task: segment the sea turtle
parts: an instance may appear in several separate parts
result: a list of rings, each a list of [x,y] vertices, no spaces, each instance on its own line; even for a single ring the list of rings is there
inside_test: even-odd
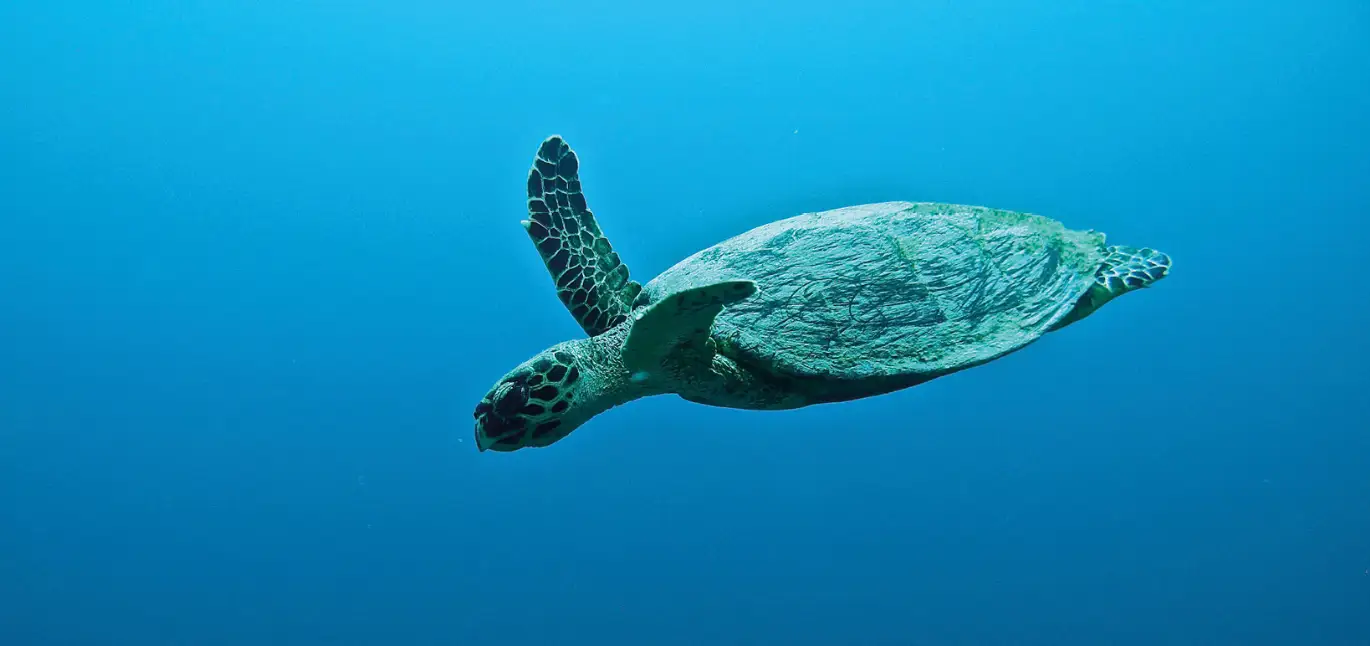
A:
[[[996,359],[1087,316],[1121,294],[1151,285],[1168,274],[1171,258],[1153,249],[1106,245],[1103,233],[1075,231],[1039,215],[970,206],[890,201],[808,213],[765,224],[689,256],[644,285],[632,279],[587,206],[578,175],[578,156],[559,135],[542,142],[528,176],[528,219],[522,221],[554,281],[559,298],[589,337],[562,342],[535,355],[499,380],[474,409],[476,447],[502,451],[551,445],[604,410],[645,396],[674,393],[691,402],[742,409],[778,410],[882,395]]]

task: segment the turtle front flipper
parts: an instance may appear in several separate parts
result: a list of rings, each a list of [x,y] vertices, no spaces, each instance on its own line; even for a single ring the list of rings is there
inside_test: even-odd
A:
[[[522,222],[554,280],[559,298],[586,333],[595,336],[625,321],[636,298],[642,289],[640,284],[630,279],[628,267],[622,263],[598,225],[583,196],[579,179],[577,155],[560,136],[551,136],[541,144],[528,177],[528,203],[529,219]]]
[[[715,318],[727,306],[752,296],[757,290],[756,282],[748,280],[729,280],[683,290],[672,294],[636,312],[623,349],[623,360],[634,381],[643,381],[662,370],[667,361],[673,358],[705,366],[710,365],[716,350],[710,333]]]

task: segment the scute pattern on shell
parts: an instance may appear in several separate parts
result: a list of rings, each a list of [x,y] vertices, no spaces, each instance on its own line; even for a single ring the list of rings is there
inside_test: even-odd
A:
[[[889,202],[805,214],[767,224],[696,253],[644,286],[645,299],[652,302],[689,287],[725,280],[753,280],[759,293],[726,308],[715,321],[713,336],[722,354],[779,375],[839,380],[942,374],[988,361],[1030,344],[1070,311],[1089,286],[1106,253],[1102,233],[1072,231],[1043,216],[968,206],[930,203]]]

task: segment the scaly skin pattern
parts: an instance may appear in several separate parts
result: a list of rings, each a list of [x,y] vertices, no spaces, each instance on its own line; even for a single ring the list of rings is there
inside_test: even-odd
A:
[[[1113,299],[1123,294],[1148,287],[1168,274],[1172,264],[1171,258],[1167,254],[1148,248],[1138,248],[1123,246],[1110,246],[1107,256],[1095,275],[1093,285],[1079,300],[1070,313],[1050,330],[1057,331],[1088,316]]]
[[[555,283],[558,297],[589,336],[598,335],[624,321],[641,289],[641,285],[629,278],[629,270],[613,249],[587,205],[578,175],[579,163],[576,153],[559,137],[549,137],[540,147],[529,173],[527,190],[529,219],[522,222]]]
[[[631,381],[621,359],[621,349],[629,328],[626,322],[597,336],[560,343],[527,360],[501,378],[475,408],[475,438],[479,450],[511,451],[528,446],[547,446],[560,439],[592,417],[622,403],[655,393]]]
[[[690,401],[724,407],[750,409],[794,409],[810,403],[802,394],[784,389],[782,385],[742,367],[726,357],[713,355],[709,361],[694,352],[676,352],[661,363],[662,370],[642,379],[626,369],[622,357],[631,322],[625,322],[595,337],[559,343],[519,365],[496,383],[475,409],[475,440],[479,450],[512,451],[522,448],[549,446],[594,417],[614,407],[644,397],[674,393]]]

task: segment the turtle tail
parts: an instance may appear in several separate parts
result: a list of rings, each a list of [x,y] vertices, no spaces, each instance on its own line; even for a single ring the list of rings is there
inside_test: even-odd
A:
[[[1111,246],[1107,248],[1108,254],[1094,276],[1094,284],[1079,300],[1072,311],[1051,329],[1058,330],[1093,313],[1106,303],[1123,294],[1148,287],[1168,275],[1172,262],[1168,254],[1149,248],[1138,248],[1126,246]]]

